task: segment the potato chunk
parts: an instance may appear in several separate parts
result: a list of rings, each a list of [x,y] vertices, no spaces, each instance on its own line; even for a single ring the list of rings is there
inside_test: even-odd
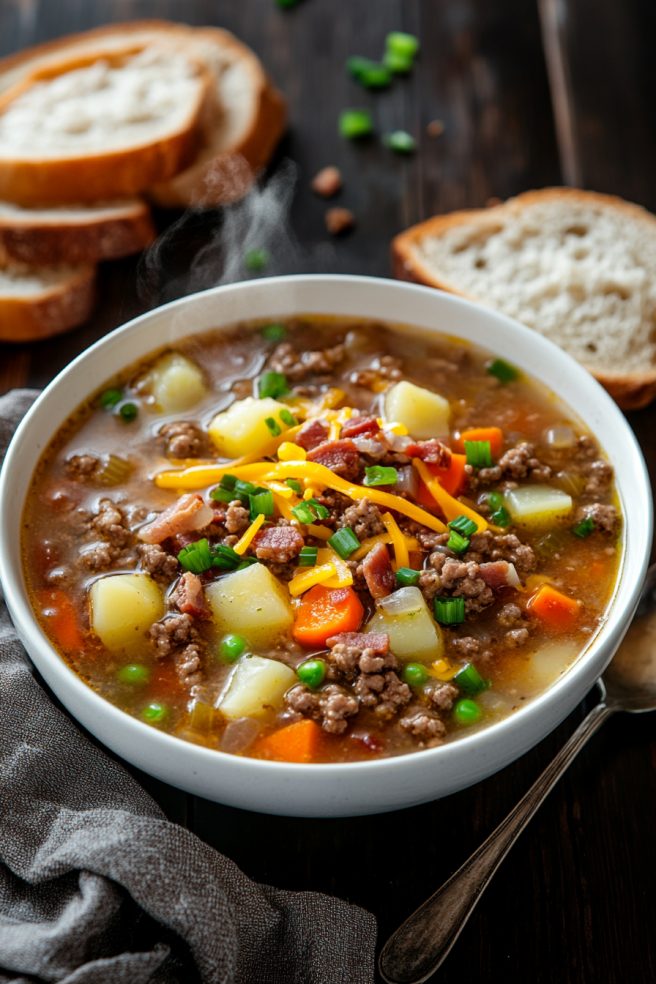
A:
[[[246,656],[237,665],[230,680],[229,686],[219,704],[220,711],[228,718],[271,715],[282,708],[284,694],[298,679],[296,673],[288,666],[278,661],[257,656]]]
[[[418,440],[449,436],[450,407],[447,400],[437,394],[406,381],[401,381],[391,388],[385,399],[385,417],[388,422],[397,421],[403,423],[407,428],[410,436]]]
[[[185,412],[203,399],[207,392],[207,386],[200,368],[192,361],[179,353],[171,352],[158,359],[146,378],[146,383],[150,388],[158,408],[165,413],[174,413]]]
[[[91,627],[106,647],[114,652],[136,651],[145,645],[144,635],[151,625],[163,616],[165,608],[162,592],[150,575],[142,573],[113,575],[95,580],[90,589],[91,611]]]
[[[207,587],[205,593],[219,630],[243,635],[253,647],[270,645],[275,637],[287,633],[293,621],[293,614],[287,590],[263,564],[254,564],[244,569],[225,576]]]
[[[228,409],[216,415],[209,425],[208,432],[220,455],[229,458],[237,458],[252,452],[258,452],[271,442],[272,434],[265,421],[272,417],[283,433],[290,426],[280,419],[280,410],[289,412],[289,408],[270,397],[259,399],[248,397],[231,405]]]
[[[444,642],[441,628],[433,619],[418,588],[403,588],[407,596],[400,607],[395,604],[396,598],[400,591],[389,596],[389,611],[386,611],[385,599],[381,600],[378,610],[364,628],[363,632],[388,633],[390,638],[390,650],[400,661],[429,662],[442,658],[444,651]],[[395,606],[405,609],[402,613],[394,613]],[[414,604],[410,604],[410,599],[414,599]]]
[[[508,491],[505,495],[505,504],[515,524],[529,528],[546,528],[558,526],[569,518],[573,504],[571,497],[559,489],[543,485],[530,485]]]

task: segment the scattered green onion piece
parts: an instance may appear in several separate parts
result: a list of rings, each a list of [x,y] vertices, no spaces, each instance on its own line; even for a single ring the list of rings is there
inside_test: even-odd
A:
[[[225,570],[234,570],[242,560],[241,556],[235,552],[232,548],[225,545],[220,544],[211,548],[212,565]]]
[[[138,414],[138,408],[136,404],[132,402],[128,402],[121,404],[118,408],[118,413],[125,422],[131,422],[135,420]]]
[[[156,725],[164,722],[167,718],[169,714],[169,709],[166,705],[159,702],[152,702],[143,709],[141,716],[147,723]]]
[[[288,393],[289,389],[286,377],[282,374],[277,372],[270,371],[262,374],[257,381],[258,398],[263,399],[269,397],[276,398]]]
[[[415,152],[417,145],[417,141],[406,131],[399,130],[383,136],[383,144],[395,152],[409,154]]]
[[[360,542],[352,530],[348,527],[344,527],[331,536],[327,542],[338,554],[343,559],[347,559],[353,552],[359,548]]]
[[[365,88],[383,88],[390,84],[391,80],[391,73],[389,69],[385,64],[373,61],[369,59],[358,56],[354,56],[347,59],[346,66],[347,72],[358,82]]]
[[[503,505],[504,499],[503,495],[497,492],[493,492],[488,494],[487,499],[487,503],[489,507],[492,511],[496,511]]]
[[[150,672],[149,668],[141,664],[130,664],[122,667],[117,673],[116,676],[121,683],[133,686],[141,686],[148,682],[150,676]]]
[[[466,698],[457,702],[454,707],[454,716],[458,724],[465,726],[476,724],[482,718],[482,712],[478,704],[470,699]]]
[[[464,441],[464,445],[467,458],[467,464],[477,468],[489,468],[493,467],[493,462],[490,443],[489,441]]]
[[[476,534],[478,528],[475,522],[464,515],[461,515],[447,524],[450,529],[459,532],[463,537],[470,538],[475,532]]]
[[[220,657],[226,662],[234,662],[243,654],[247,647],[247,642],[242,636],[235,634],[227,634],[221,641],[218,648]]]
[[[572,529],[572,531],[577,537],[584,538],[591,534],[595,528],[594,520],[589,515]]]
[[[296,426],[297,422],[298,423],[296,419],[290,411],[286,409],[282,409],[279,413],[279,416],[282,421],[290,427]]]
[[[341,136],[347,139],[355,139],[371,135],[374,129],[372,116],[369,110],[363,109],[344,110],[340,115],[339,120],[339,131]]]
[[[267,266],[269,262],[269,253],[267,249],[263,248],[252,248],[245,251],[244,258],[244,265],[249,271],[258,272],[264,270]]]
[[[287,479],[286,484],[295,492],[300,494],[302,491],[302,487],[299,481],[294,479]]]
[[[426,669],[423,665],[415,663],[407,663],[404,668],[401,675],[404,682],[409,686],[417,688],[423,687],[428,678],[428,673]]]
[[[243,559],[235,569],[237,571],[241,570],[253,565],[259,561],[254,557],[248,557]]]
[[[249,496],[250,508],[250,518],[252,522],[258,515],[270,516],[273,515],[274,509],[273,494],[268,490],[265,492],[255,495]]]
[[[469,548],[469,539],[464,537],[456,530],[452,530],[451,534],[447,543],[447,547],[454,552],[458,554],[464,553]]]
[[[412,70],[414,63],[414,59],[403,55],[393,51],[388,50],[383,57],[383,63],[389,70],[392,74],[407,74]]]
[[[502,528],[504,528],[511,525],[512,520],[508,510],[502,505],[499,509],[492,514],[491,518],[494,524]]]
[[[404,32],[395,31],[389,33],[386,37],[385,45],[387,51],[409,58],[413,58],[419,50],[419,39],[414,35]]]
[[[472,664],[468,663],[465,667],[456,674],[453,681],[469,696],[475,696],[491,686],[491,681],[483,679]]]
[[[487,367],[488,374],[497,377],[501,383],[508,383],[517,380],[521,374],[515,367],[500,359],[495,359]]]
[[[265,418],[265,423],[271,435],[275,437],[280,435],[282,433],[281,428],[278,422],[272,417]]]
[[[328,518],[330,511],[315,499],[311,499],[301,503],[292,509],[292,512],[298,521],[305,524],[313,524],[317,518],[322,519]]]
[[[213,500],[228,503],[234,500],[234,492],[229,491],[228,489],[224,489],[219,486],[210,492],[210,498]]]
[[[296,671],[299,678],[302,682],[311,689],[316,689],[322,684],[326,674],[326,666],[323,660],[317,659],[313,659],[305,662],[298,666]]]
[[[459,624],[463,622],[465,617],[465,601],[463,597],[435,597],[434,604],[435,619],[440,623],[446,625]]]
[[[365,477],[362,483],[366,486],[371,487],[383,485],[395,485],[398,480],[398,474],[395,467],[377,466],[365,467]]]
[[[210,569],[213,565],[208,539],[204,538],[190,544],[182,549],[178,555],[178,560],[183,569],[196,574],[200,574]]]
[[[261,329],[261,335],[265,340],[279,342],[283,340],[287,335],[287,330],[286,325],[275,323],[266,326]]]
[[[234,491],[236,484],[238,480],[234,475],[229,474],[225,474],[222,478],[220,482],[219,487],[230,491]]]
[[[403,586],[414,586],[418,584],[421,571],[414,570],[403,567],[396,572],[396,581]]]
[[[248,502],[248,497],[251,495],[257,494],[257,488],[252,483],[237,479],[236,478],[233,488],[235,496]]]
[[[307,567],[315,566],[317,561],[318,549],[317,547],[303,547],[298,557],[298,566]]]
[[[108,410],[113,409],[121,400],[123,396],[122,391],[118,389],[108,389],[101,394],[100,399],[100,404],[103,409]]]

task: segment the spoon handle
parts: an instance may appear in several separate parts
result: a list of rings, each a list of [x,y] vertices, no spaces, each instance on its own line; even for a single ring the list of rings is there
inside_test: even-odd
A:
[[[614,710],[602,701],[591,711],[543,773],[509,814],[487,839],[435,894],[410,916],[385,944],[379,958],[379,971],[387,984],[419,984],[432,975],[445,959],[498,867],[535,812],[582,747]]]

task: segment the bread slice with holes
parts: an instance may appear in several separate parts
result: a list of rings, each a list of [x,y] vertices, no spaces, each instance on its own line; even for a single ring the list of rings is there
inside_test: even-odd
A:
[[[88,264],[35,267],[17,263],[1,263],[0,268],[0,342],[28,342],[42,339],[62,333],[83,323],[90,315],[95,297],[96,267]]]
[[[121,258],[143,250],[153,242],[156,233],[149,206],[141,198],[90,205],[64,206],[49,209],[25,208],[8,202],[0,202],[0,256],[10,261],[35,265],[91,263]]]
[[[509,315],[551,339],[583,364],[625,410],[645,406],[656,397],[656,218],[642,208],[615,197],[567,188],[551,188],[528,192],[492,208],[456,212],[430,219],[398,235],[392,242],[392,262],[396,277],[456,293]]]

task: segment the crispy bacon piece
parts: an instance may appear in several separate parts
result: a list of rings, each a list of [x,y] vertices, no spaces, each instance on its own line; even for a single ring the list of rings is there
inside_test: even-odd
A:
[[[184,532],[201,529],[213,522],[213,511],[211,507],[205,504],[201,496],[197,493],[188,493],[157,516],[155,520],[143,527],[137,534],[137,538],[148,544],[160,543],[168,538]]]
[[[191,616],[196,619],[206,619],[211,617],[211,612],[205,598],[201,581],[195,573],[185,572],[178,583],[174,596],[174,600],[180,612]]]
[[[515,569],[514,565],[502,560],[480,564],[478,575],[488,586],[494,590],[508,586],[516,587],[520,584],[520,580]]]
[[[340,433],[341,438],[347,438],[371,436],[378,433],[381,429],[377,419],[373,417],[363,416],[358,416],[346,421],[342,426]]]
[[[359,472],[359,453],[353,441],[349,438],[324,442],[308,453],[306,460],[324,465],[336,474],[340,475],[347,479],[355,480]]]
[[[272,560],[278,563],[287,563],[299,554],[304,545],[304,538],[297,528],[292,526],[275,526],[262,529],[253,537],[252,546],[259,560]]]
[[[320,444],[326,441],[329,431],[329,426],[326,420],[318,418],[306,422],[296,436],[295,443],[307,451],[311,451]]]
[[[339,644],[359,648],[363,650],[368,648],[373,650],[376,653],[387,653],[389,650],[389,635],[386,633],[369,633],[347,632],[336,635],[328,639],[326,644],[331,648]]]
[[[421,441],[409,445],[404,449],[404,453],[411,457],[416,457],[430,464],[436,464],[441,467],[449,467],[451,463],[451,450],[436,439],[432,439],[427,441]]]
[[[388,549],[384,543],[378,543],[365,557],[363,563],[363,571],[367,586],[373,598],[377,599],[387,596],[393,591],[395,584],[395,577],[392,567]]]

